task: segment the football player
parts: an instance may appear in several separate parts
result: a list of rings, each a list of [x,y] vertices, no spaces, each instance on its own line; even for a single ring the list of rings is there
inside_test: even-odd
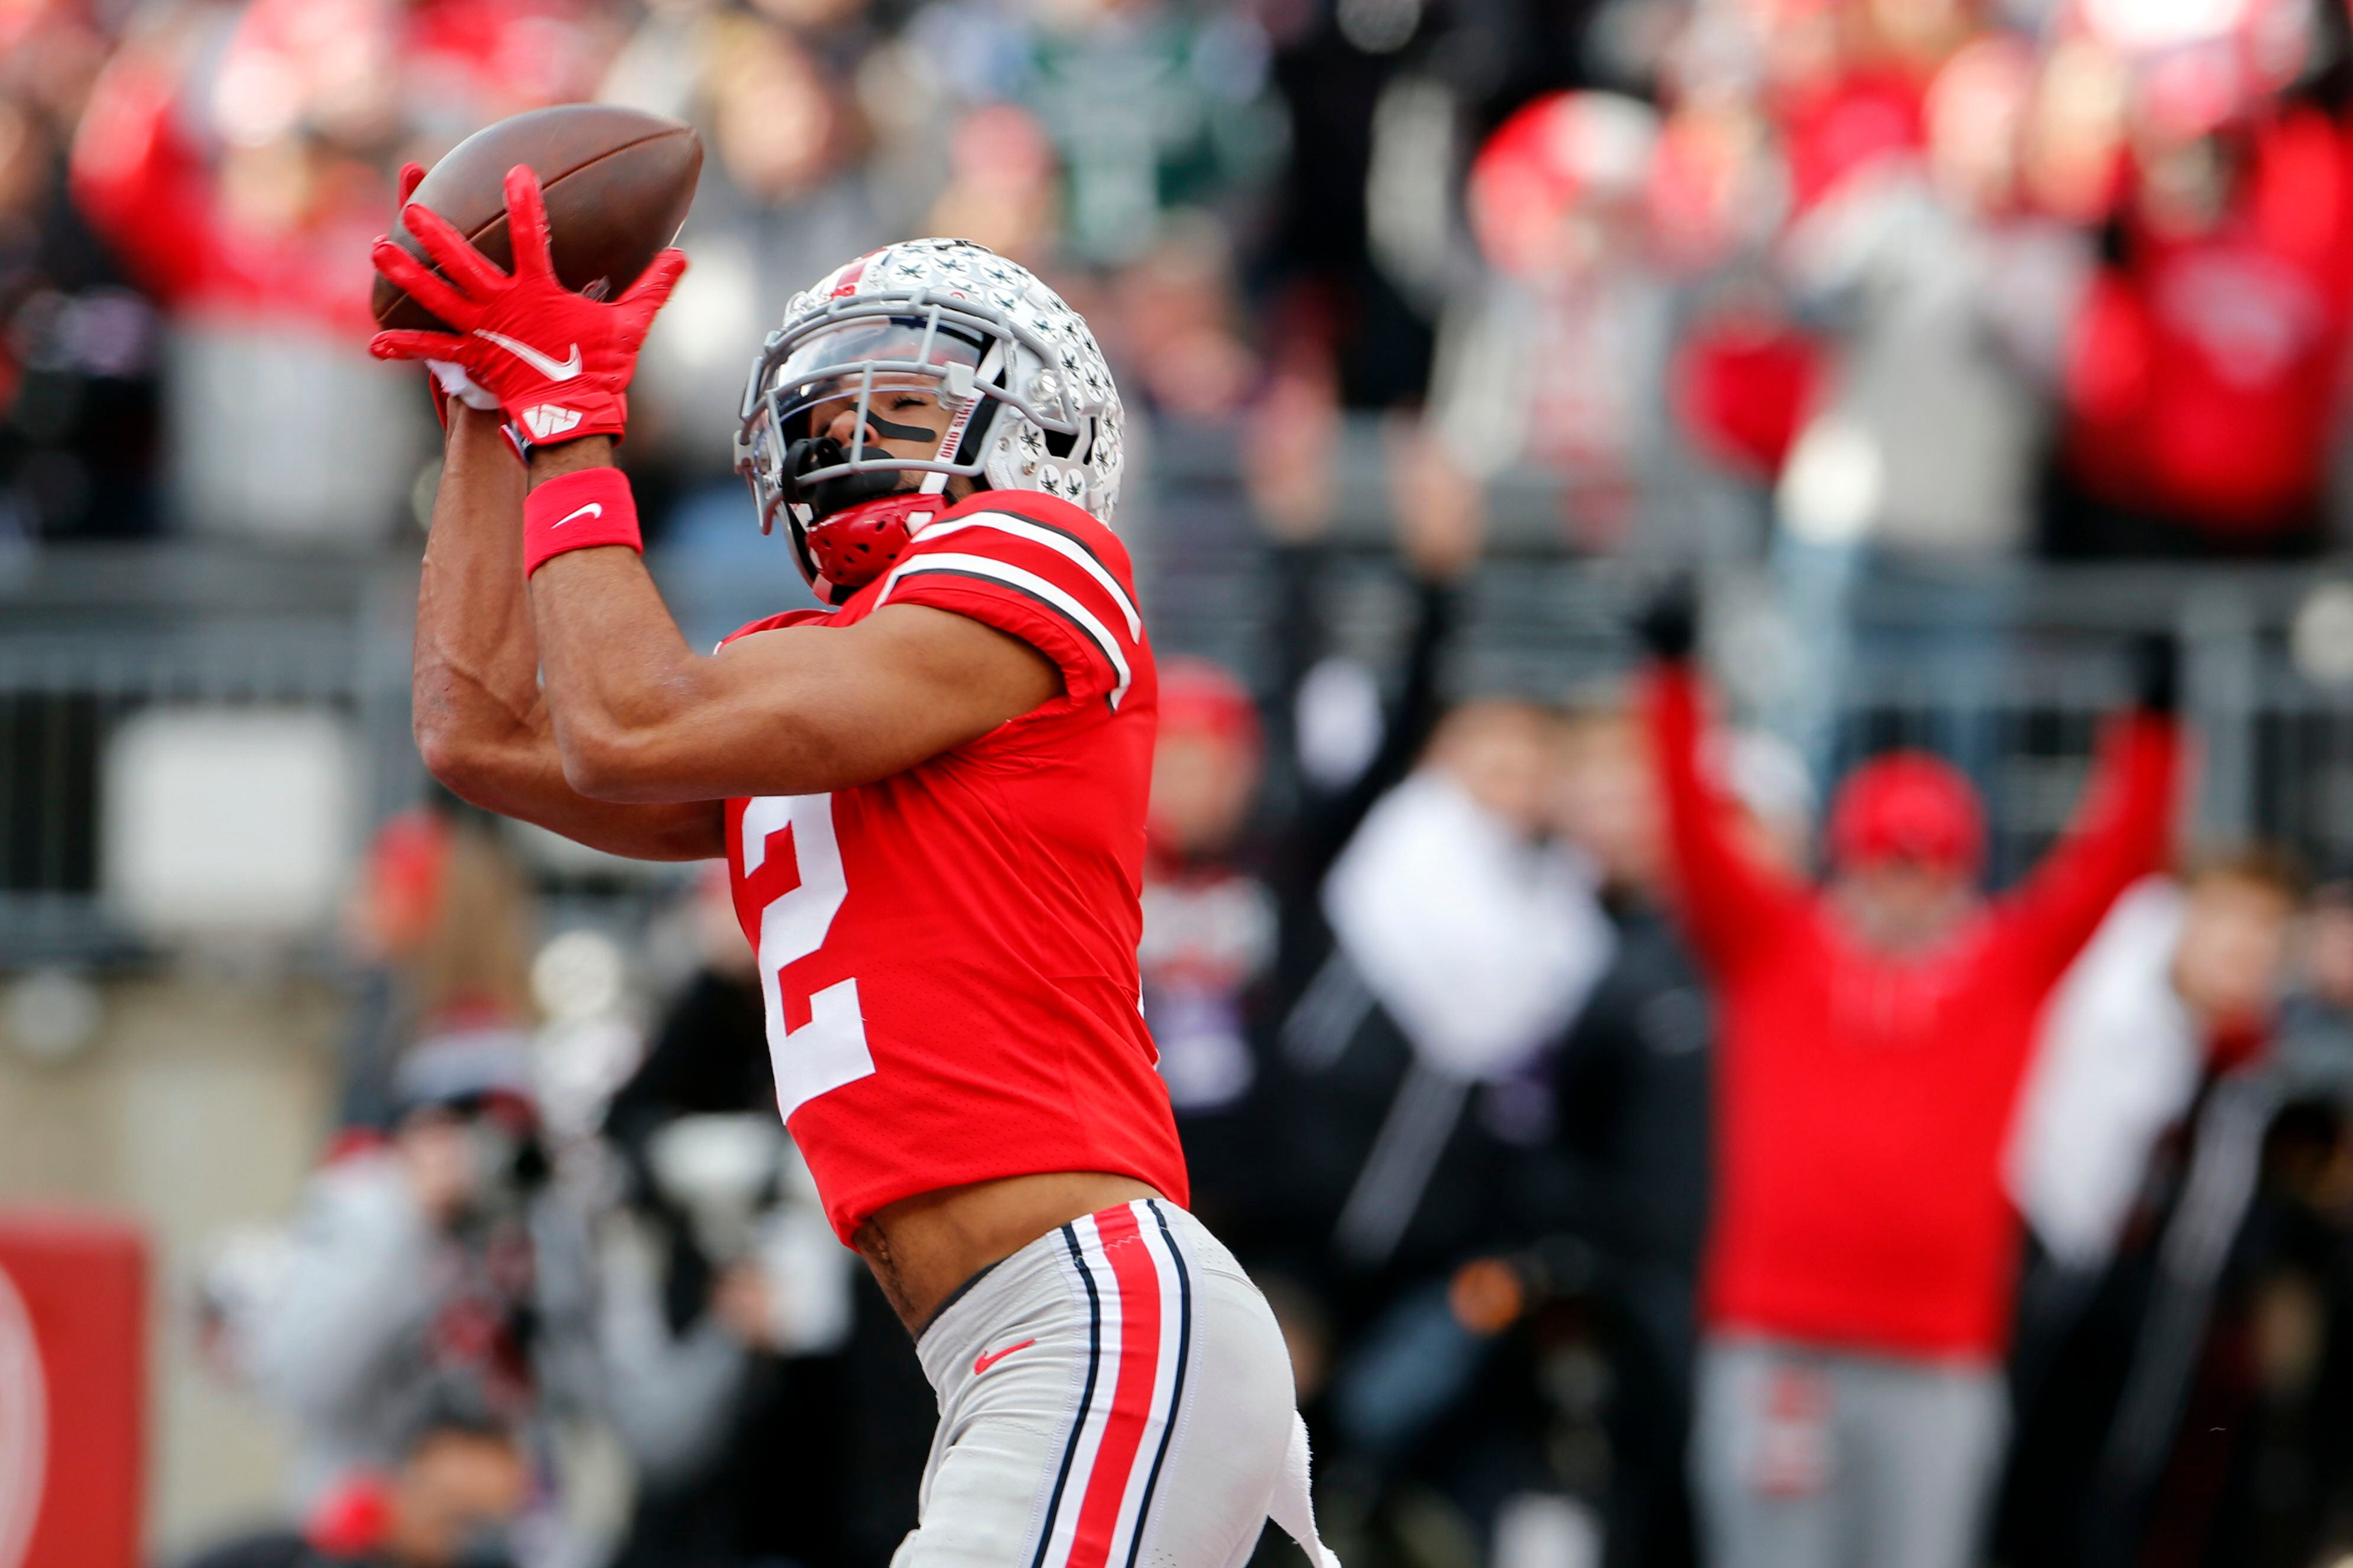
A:
[[[444,391],[448,448],[420,589],[415,672],[416,731],[430,771],[467,799],[612,852],[654,859],[727,858],[739,920],[758,954],[779,1103],[841,1238],[860,1252],[912,1332],[942,1411],[915,1530],[895,1562],[1029,1568],[1228,1568],[1249,1555],[1271,1514],[1324,1566],[1306,1499],[1306,1453],[1283,1342],[1265,1302],[1227,1250],[1186,1211],[1187,1175],[1138,998],[1139,893],[1158,690],[1126,552],[1112,531],[1124,450],[1120,400],[1086,323],[1027,270],[965,240],[919,239],[853,259],[796,298],[751,371],[736,447],[765,531],[780,522],[799,571],[828,606],[754,622],[707,656],[687,647],[642,563],[629,485],[612,464],[638,347],[685,262],[672,250],[609,303],[566,290],[554,278],[540,187],[522,167],[505,182],[516,267],[501,272],[435,214],[410,205],[404,216],[441,274],[379,240],[375,266],[453,330],[380,333],[378,356],[427,361]]]

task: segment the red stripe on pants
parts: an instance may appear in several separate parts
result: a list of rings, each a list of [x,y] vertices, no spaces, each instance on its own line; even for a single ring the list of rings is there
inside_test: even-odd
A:
[[[1133,1210],[1124,1205],[1095,1215],[1103,1252],[1114,1276],[1121,1309],[1120,1360],[1110,1412],[1089,1477],[1068,1563],[1071,1568],[1106,1568],[1122,1502],[1150,1416],[1155,1384],[1161,1336],[1161,1292],[1157,1268],[1140,1233]]]

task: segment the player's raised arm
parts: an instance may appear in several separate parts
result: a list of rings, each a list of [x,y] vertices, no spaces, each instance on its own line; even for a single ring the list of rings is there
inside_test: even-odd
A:
[[[733,641],[716,657],[701,656],[687,647],[635,551],[600,546],[548,556],[531,577],[531,600],[565,775],[577,789],[605,800],[643,802],[814,793],[876,781],[979,736],[1060,696],[1063,680],[1054,663],[1029,644],[968,616],[921,605],[889,605],[850,626],[787,627]],[[571,443],[534,458],[534,480],[586,472],[610,459],[605,442]]]
[[[539,682],[540,657],[527,608],[522,531],[526,476],[492,411],[546,389],[531,355],[491,354],[494,341],[470,331],[490,317],[481,305],[381,239],[375,252],[379,267],[464,333],[413,331],[382,332],[373,346],[381,358],[428,358],[444,384],[469,385],[466,395],[443,400],[448,446],[420,584],[413,680],[416,734],[428,770],[464,799],[615,853],[649,860],[715,858],[723,853],[722,808],[715,797],[659,807],[619,806],[572,788]],[[626,367],[607,398],[588,410],[617,431],[627,363],[681,265],[674,254],[613,308],[622,323],[593,339],[609,360],[617,342]],[[446,255],[450,276],[477,296],[524,279],[500,273],[428,210],[410,205],[406,218]],[[527,207],[540,212],[536,182],[522,169],[508,177],[511,195],[528,184]],[[404,202],[422,173],[411,165],[401,179]],[[583,310],[608,310],[567,294]],[[567,395],[596,389],[565,387]]]
[[[494,416],[471,410],[452,399],[445,464],[420,583],[413,679],[415,734],[428,769],[455,793],[484,808],[528,820],[596,847],[640,859],[691,859],[723,854],[720,805],[715,798],[659,807],[617,805],[590,797],[571,786],[539,682],[540,657],[525,598],[521,529],[525,478]]]

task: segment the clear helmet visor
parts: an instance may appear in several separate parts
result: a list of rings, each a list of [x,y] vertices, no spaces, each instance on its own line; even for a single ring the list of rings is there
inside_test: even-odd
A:
[[[771,374],[773,387],[805,386],[857,373],[870,366],[901,375],[938,379],[952,363],[976,369],[990,340],[961,325],[931,320],[927,315],[909,314],[843,321],[807,333],[791,345]]]
[[[929,471],[947,475],[979,471],[981,454],[959,452],[983,399],[982,387],[1002,359],[994,340],[927,316],[893,316],[849,320],[811,332],[770,355],[752,393],[743,454],[762,505],[765,526],[795,485],[805,488],[840,477],[881,469]],[[796,443],[829,437],[839,444],[839,457],[815,465],[804,448],[799,473],[792,472]]]

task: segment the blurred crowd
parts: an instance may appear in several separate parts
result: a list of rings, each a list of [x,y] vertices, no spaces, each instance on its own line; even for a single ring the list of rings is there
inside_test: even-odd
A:
[[[1472,497],[1507,469],[1554,482],[1568,548],[1683,557],[1766,554],[1821,633],[1807,654],[1829,689],[1850,658],[1836,609],[1874,574],[1952,574],[2026,554],[2280,557],[2327,548],[2345,510],[2334,437],[2342,426],[2353,182],[2343,117],[2353,31],[2337,0],[17,0],[0,24],[0,516],[23,539],[191,531],[380,544],[411,507],[430,446],[413,388],[364,361],[366,237],[387,226],[393,169],[516,110],[596,96],[691,121],[712,153],[683,239],[694,266],[646,358],[631,455],[641,487],[691,529],[700,490],[724,479],[743,363],[790,292],[845,255],[926,230],[975,237],[1044,272],[1097,324],[1132,403],[1176,438],[1205,424],[1264,431],[1255,506],[1278,529],[1330,490],[1316,428],[1339,410],[1396,410],[1421,430],[1428,479]]]
[[[2336,0],[0,0],[0,554],[73,540],[195,537],[387,552],[412,547],[434,447],[422,388],[365,358],[368,239],[389,225],[393,171],[520,109],[596,97],[689,120],[708,148],[682,284],[643,356],[627,458],[670,579],[785,587],[728,468],[744,368],[791,292],[849,255],[924,231],[973,237],[1039,269],[1095,324],[1140,429],[1142,484],[1190,444],[1230,451],[1273,608],[1234,668],[1166,648],[1143,958],[1148,1012],[1206,1219],[1275,1302],[1316,1441],[1325,1536],[1352,1568],[2308,1564],[2353,1548],[2353,868],[2179,849],[2173,656],[2145,647],[2075,829],[2014,886],[1987,893],[1986,735],[1840,773],[1839,722],[1859,668],[1900,658],[1964,715],[1997,688],[2021,561],[2306,558],[2338,548],[2353,283],[2353,21]],[[721,881],[684,889],[649,931],[539,930],[533,889],[499,826],[440,801],[383,826],[349,924],[352,1016],[341,1121],[297,1214],[221,1251],[204,1288],[205,1343],[220,1373],[284,1415],[299,1456],[278,1526],[206,1554],[207,1568],[371,1563],[383,1568],[880,1568],[909,1525],[934,1409],[886,1303],[828,1230],[773,1108],[757,980]],[[1645,668],[1538,700],[1448,682],[1496,495],[1535,480],[1558,510],[1558,551],[1624,559],[1654,582],[1734,567],[1771,584],[1795,638],[1793,675],[1767,688],[1721,658],[1726,724],[1696,670],[1697,607],[1668,592],[1641,621]],[[1348,416],[1379,415],[1396,539],[1371,555],[1406,607],[1379,681],[1338,654],[1335,584],[1368,555],[1335,541]],[[1886,584],[1933,589],[1941,630],[1896,649],[1854,607]]]

